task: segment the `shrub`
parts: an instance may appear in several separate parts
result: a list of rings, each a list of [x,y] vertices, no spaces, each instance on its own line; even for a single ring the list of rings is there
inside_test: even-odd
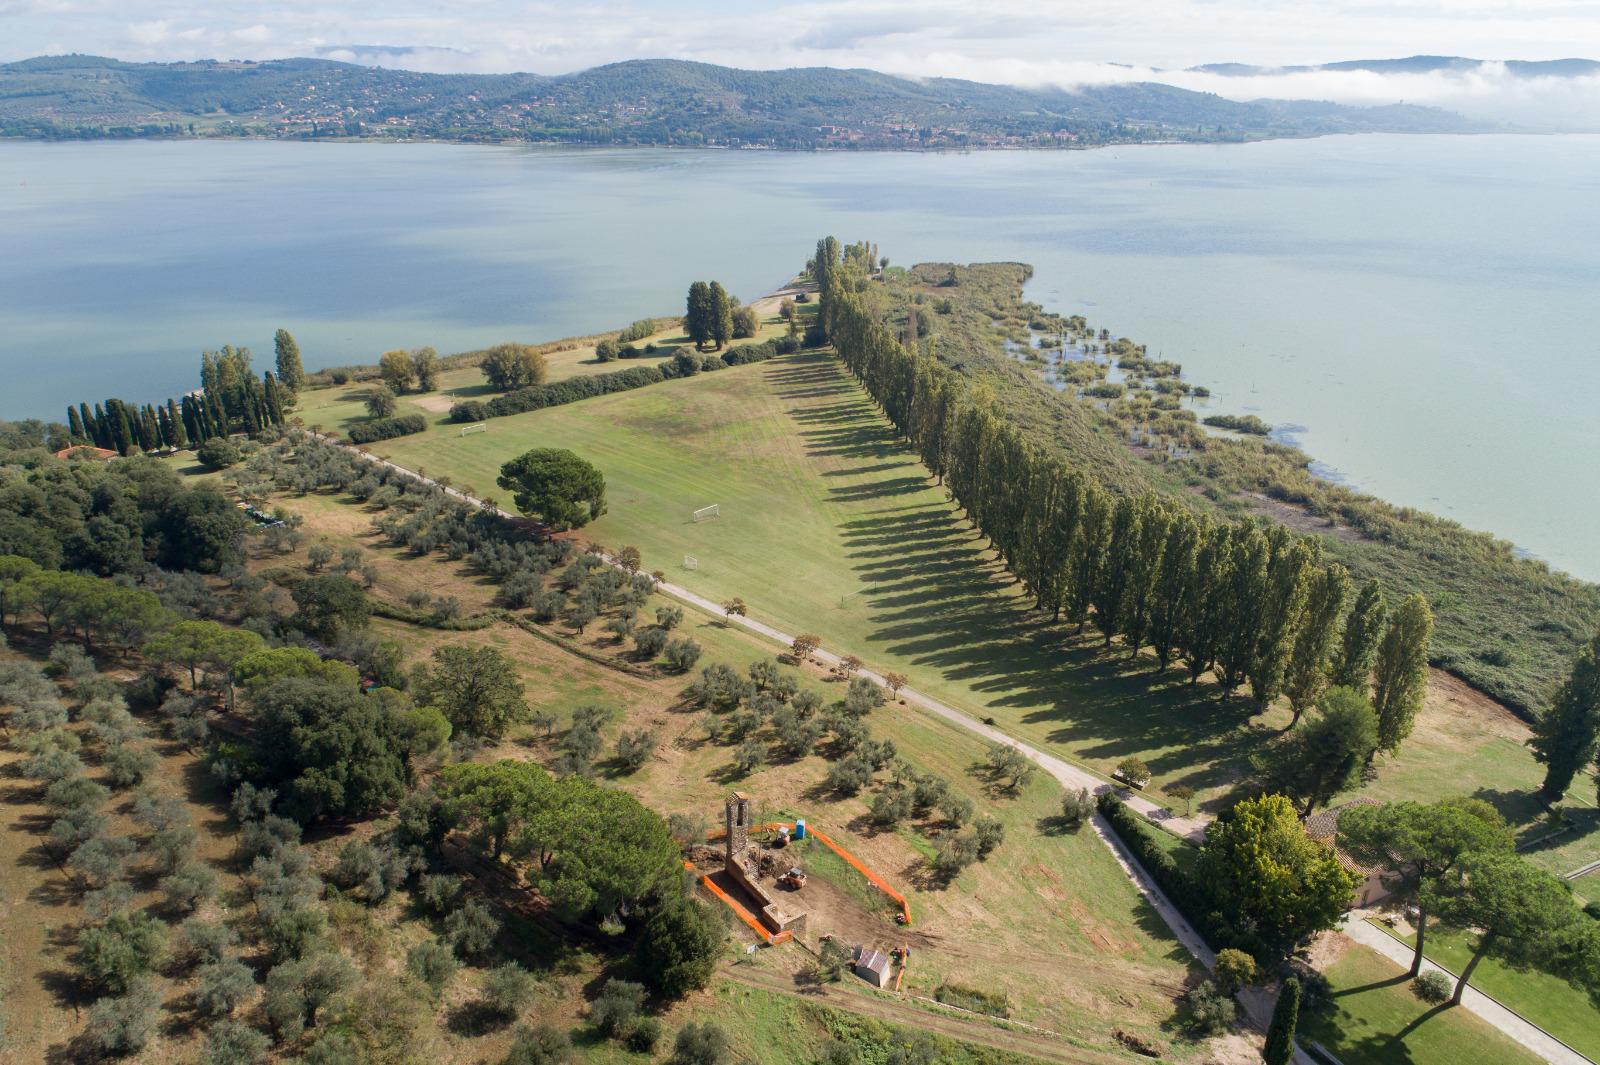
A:
[[[520,1029],[502,1065],[564,1065],[574,1059],[569,1037],[565,1033],[546,1023]]]
[[[1094,809],[1094,799],[1086,788],[1081,788],[1063,795],[1061,820],[1064,827],[1070,831],[1076,831],[1089,819]]]
[[[652,659],[661,654],[668,644],[669,637],[667,630],[658,626],[647,626],[634,632],[633,637],[636,650],[641,658]]]
[[[618,358],[619,348],[618,340],[613,339],[604,339],[595,345],[595,357],[598,362],[611,362]]]
[[[1195,1030],[1205,1035],[1214,1035],[1222,1033],[1232,1026],[1236,1016],[1236,1006],[1231,997],[1224,993],[1210,980],[1204,980],[1187,994],[1188,1023]]]
[[[485,976],[482,1002],[483,1012],[503,1021],[513,1020],[531,1004],[537,989],[537,982],[533,975],[514,962],[508,962],[489,971]]]
[[[1254,958],[1246,952],[1233,948],[1224,948],[1217,953],[1214,971],[1214,978],[1219,990],[1225,995],[1232,995],[1242,988],[1256,983],[1259,978],[1259,971]]]
[[[640,970],[648,984],[659,994],[676,998],[708,985],[726,938],[726,930],[711,913],[690,899],[676,898],[662,904],[647,920],[637,953]]]
[[[661,370],[653,366],[633,366],[625,369],[525,387],[497,396],[484,405],[484,416],[491,418],[544,409],[610,393],[631,390],[667,379]]]
[[[679,1031],[674,1044],[674,1051],[671,1059],[672,1065],[721,1065],[728,1059],[728,1041],[722,1030],[712,1022],[696,1023],[691,1021]]]
[[[1423,972],[1412,981],[1413,991],[1425,1002],[1434,1003],[1444,1002],[1450,997],[1453,990],[1453,984],[1449,976],[1440,970],[1435,969]]]
[[[653,1055],[659,1044],[663,1033],[660,1021],[656,1017],[646,1016],[640,1018],[626,1040],[627,1048],[635,1053]]]
[[[439,940],[435,939],[416,945],[407,953],[406,962],[408,971],[422,982],[437,996],[448,983],[457,970],[458,964],[450,946]]]
[[[76,961],[90,986],[115,994],[127,992],[141,977],[159,967],[165,956],[165,935],[163,925],[147,915],[118,913],[112,915],[102,924],[85,928],[78,937]]]
[[[240,450],[228,437],[216,436],[203,441],[196,450],[196,458],[209,469],[216,470],[225,469],[235,465],[243,459]]]
[[[620,331],[616,340],[621,343],[628,343],[633,341],[646,339],[656,331],[654,320],[649,318],[635,321]]]
[[[232,1013],[255,989],[254,975],[247,966],[235,959],[229,959],[209,963],[201,967],[197,974],[197,985],[192,997],[197,1011],[209,1017],[221,1017]]]
[[[489,416],[485,404],[476,400],[467,400],[452,404],[449,413],[449,417],[452,422],[462,423],[485,421]]]
[[[500,923],[478,899],[469,899],[466,903],[450,913],[445,920],[445,927],[448,938],[458,955],[466,959],[481,958],[491,949],[500,931]]]
[[[348,430],[348,438],[352,444],[364,444],[422,432],[427,428],[426,418],[419,413],[398,416],[379,418],[355,424]]]
[[[452,910],[462,894],[463,886],[460,878],[449,874],[425,874],[419,881],[417,897],[419,904],[427,911],[436,916],[444,916]]]
[[[605,1037],[616,1039],[625,1038],[632,1030],[645,1003],[646,991],[642,984],[613,978],[609,980],[590,1008],[590,1019],[596,1030]]]
[[[269,1042],[262,1033],[232,1020],[225,1020],[213,1027],[206,1040],[200,1056],[200,1065],[259,1065],[266,1060]]]
[[[699,644],[690,637],[680,637],[667,643],[663,651],[665,663],[670,670],[676,673],[685,673],[695,665],[701,656],[702,650]]]
[[[137,1053],[145,1047],[154,1028],[159,1000],[157,993],[147,985],[141,984],[118,997],[100,999],[90,1011],[82,1038],[90,1048],[104,1056],[124,1056]]]

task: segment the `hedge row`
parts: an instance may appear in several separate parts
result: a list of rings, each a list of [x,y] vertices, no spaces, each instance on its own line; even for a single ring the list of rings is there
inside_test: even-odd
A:
[[[1125,804],[1118,799],[1113,789],[1100,794],[1096,800],[1097,807],[1123,842],[1173,903],[1214,950],[1234,945],[1235,935],[1212,909],[1209,899],[1193,878],[1178,866],[1169,853],[1157,844],[1152,834],[1162,830],[1148,825]]]
[[[367,600],[370,614],[419,626],[447,631],[473,631],[487,628],[499,619],[495,613],[483,613],[462,617],[439,617],[431,611],[414,609],[401,605],[389,603],[369,596]]]
[[[721,355],[680,352],[672,359],[653,366],[636,366],[601,374],[576,377],[508,392],[485,402],[470,400],[452,405],[449,417],[454,422],[473,422],[552,407],[612,393],[625,391],[700,372],[764,361],[799,349],[799,342],[790,336],[778,340],[732,347]]]
[[[426,418],[419,413],[361,422],[351,426],[348,432],[349,441],[354,444],[363,444],[421,432],[427,427]]]

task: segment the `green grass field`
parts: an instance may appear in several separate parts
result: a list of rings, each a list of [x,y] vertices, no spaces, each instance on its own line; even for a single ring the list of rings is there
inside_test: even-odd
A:
[[[633,343],[639,348],[654,343],[657,352],[634,359],[603,362],[595,357],[595,336],[552,342],[545,353],[548,383],[611,372],[639,365],[659,365],[693,344],[677,325]],[[365,403],[376,381],[306,389],[300,396],[294,414],[307,426],[329,431],[347,431],[350,425],[367,417]],[[481,369],[474,365],[448,370],[439,375],[436,389],[428,393],[407,393],[397,397],[397,414],[422,413],[434,424],[445,424],[448,411],[453,402],[471,399],[487,399],[496,394],[486,382]],[[788,324],[772,313],[762,319],[756,335],[750,342],[757,342],[783,335]]]
[[[1331,1006],[1325,1013],[1302,1013],[1299,1035],[1324,1044],[1347,1065],[1433,1065],[1518,1065],[1542,1061],[1465,1010],[1429,1005],[1412,993],[1404,971],[1371,951],[1353,947],[1325,971],[1334,991]]]
[[[1556,977],[1534,971],[1518,972],[1491,958],[1485,958],[1473,972],[1472,986],[1538,1025],[1589,1058],[1600,1059],[1600,1016],[1586,994]],[[1429,929],[1426,956],[1458,975],[1469,961],[1477,940],[1476,934],[1444,929]],[[1414,936],[1406,936],[1404,941],[1414,946]]]
[[[1241,772],[1245,755],[1285,723],[1281,711],[1258,716],[1244,700],[1221,705],[1207,688],[1191,689],[1175,674],[1156,677],[1147,658],[1132,663],[1036,616],[975,533],[830,355],[806,353],[490,422],[488,431],[462,438],[449,428],[381,443],[374,451],[490,494],[500,464],[531,446],[567,446],[598,464],[607,477],[609,512],[582,534],[614,548],[633,543],[650,567],[711,598],[743,597],[755,616],[791,631],[817,631],[829,645],[854,650],[875,667],[907,672],[913,685],[1103,772],[1131,753],[1146,759],[1160,784],[1186,783],[1215,800]],[[1489,798],[1531,837],[1539,810],[1527,797],[1540,772],[1522,741],[1527,728],[1506,713],[1486,720],[1479,705],[1458,706],[1442,695],[1434,699],[1399,757],[1383,759],[1373,795],[1427,799],[1466,793]],[[1560,871],[1600,856],[1600,833],[1584,830],[1537,852],[1540,862]],[[1586,777],[1574,785],[1571,807],[1580,818],[1596,816]],[[721,518],[695,523],[693,509],[719,503]],[[698,559],[698,570],[683,569],[684,555]]]

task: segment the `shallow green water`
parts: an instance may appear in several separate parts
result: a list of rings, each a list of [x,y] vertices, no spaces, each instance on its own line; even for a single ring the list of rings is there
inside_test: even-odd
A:
[[[1600,373],[1600,137],[1365,137],[1248,145],[955,155],[550,150],[432,145],[144,142],[54,145],[0,142],[0,363],[8,372],[0,416],[59,415],[64,402],[118,395],[144,401],[192,386],[201,348],[248,344],[266,366],[275,327],[293,330],[311,366],[371,360],[384,348],[433,344],[442,351],[598,330],[678,307],[689,280],[714,276],[748,299],[790,276],[822,232],[873,239],[894,259],[1022,259],[1037,265],[1032,298],[1140,340],[1214,389],[1213,410],[1260,414],[1318,457],[1326,472],[1384,496],[1497,532],[1563,569],[1600,579],[1600,423],[1589,410]]]

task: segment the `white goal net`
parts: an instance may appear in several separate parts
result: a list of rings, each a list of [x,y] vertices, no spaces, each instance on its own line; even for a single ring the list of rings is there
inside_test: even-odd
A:
[[[697,557],[690,555],[685,555],[683,559],[683,565],[686,570],[698,570],[698,561]]]
[[[463,425],[458,434],[463,437],[470,433],[479,432],[487,432],[488,426],[486,422],[477,422]]]
[[[697,522],[720,517],[720,507],[717,503],[697,509],[692,512],[693,521]]]

